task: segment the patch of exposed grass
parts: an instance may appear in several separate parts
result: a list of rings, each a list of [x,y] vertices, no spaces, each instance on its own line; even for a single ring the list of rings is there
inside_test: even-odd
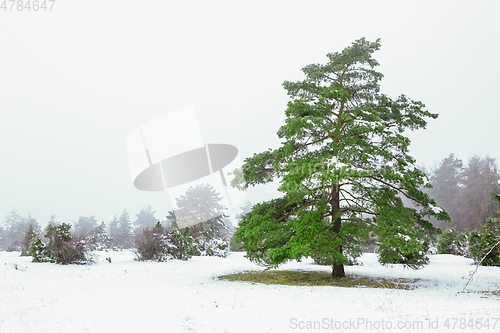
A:
[[[497,291],[482,291],[476,292],[485,295],[480,298],[490,298],[488,297],[493,296],[500,297],[500,290],[495,290]]]
[[[347,274],[345,278],[333,277],[330,273],[318,271],[311,271],[270,270],[266,271],[247,271],[239,273],[220,276],[219,279],[224,280],[249,282],[253,283],[285,285],[302,286],[324,286],[347,287],[360,287],[377,288],[400,289],[410,290],[416,288],[415,284],[419,279],[396,279],[362,276],[354,274]]]

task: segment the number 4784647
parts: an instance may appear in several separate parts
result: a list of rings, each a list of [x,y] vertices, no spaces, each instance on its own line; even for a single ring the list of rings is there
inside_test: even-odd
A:
[[[0,0],[1,4],[0,7],[0,11],[19,11],[17,12],[26,11],[52,11],[53,7],[55,3],[55,0]]]

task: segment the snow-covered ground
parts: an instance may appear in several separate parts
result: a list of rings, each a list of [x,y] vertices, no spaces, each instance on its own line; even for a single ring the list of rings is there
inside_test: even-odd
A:
[[[263,269],[244,258],[242,253],[231,253],[228,258],[196,257],[186,262],[172,261],[160,263],[135,261],[133,253],[125,252],[99,252],[97,264],[86,266],[31,263],[31,257],[19,257],[19,253],[0,252],[0,332],[254,332],[293,332],[297,331],[320,332],[478,332],[500,332],[500,297],[478,293],[461,293],[471,270],[471,260],[450,255],[431,255],[431,263],[423,269],[414,271],[396,265],[392,267],[378,265],[375,254],[365,254],[361,259],[363,266],[346,267],[347,273],[355,273],[377,277],[401,277],[422,279],[419,288],[412,290],[262,285],[218,280],[219,275],[246,270],[259,270]],[[500,290],[500,268],[480,267],[469,289],[477,291]],[[281,269],[327,270],[331,268],[314,265],[309,261],[284,265]],[[104,259],[109,256],[112,260],[111,264]]]

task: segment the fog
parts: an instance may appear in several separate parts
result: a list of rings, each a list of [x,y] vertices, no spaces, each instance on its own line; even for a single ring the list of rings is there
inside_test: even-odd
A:
[[[188,107],[195,108],[203,142],[230,144],[238,148],[241,159],[279,144],[276,132],[282,123],[288,99],[281,83],[302,78],[300,68],[308,64],[326,61],[325,54],[341,50],[360,37],[374,40],[381,37],[382,47],[374,56],[381,64],[378,70],[384,74],[381,91],[393,97],[403,93],[426,104],[429,111],[439,114],[439,119],[430,121],[426,130],[410,134],[412,154],[420,165],[432,166],[451,152],[465,160],[474,154],[489,155],[500,161],[497,136],[500,119],[496,98],[500,89],[498,56],[500,49],[498,41],[500,3],[493,1],[351,1],[254,1],[245,3],[233,1],[135,1],[57,0],[51,11],[12,11],[0,9],[0,219],[14,207],[23,215],[30,213],[43,225],[54,213],[60,221],[72,222],[82,215],[108,221],[127,208],[132,217],[150,203],[161,220],[172,206],[167,192],[142,191],[134,188],[126,152],[126,137],[142,124],[173,111]],[[247,199],[255,202],[276,195],[271,185],[248,192]]]

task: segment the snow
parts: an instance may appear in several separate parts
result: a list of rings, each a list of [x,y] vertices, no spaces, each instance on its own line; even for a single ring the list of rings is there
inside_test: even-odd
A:
[[[275,332],[318,331],[382,332],[387,331],[422,332],[433,331],[466,332],[477,331],[468,326],[459,330],[460,320],[490,319],[490,329],[482,328],[481,332],[499,332],[500,325],[500,297],[476,292],[500,290],[500,268],[480,267],[469,288],[473,292],[465,293],[461,292],[473,267],[470,259],[449,255],[432,255],[429,265],[420,270],[406,269],[400,265],[382,266],[376,262],[376,254],[365,254],[360,259],[364,266],[346,267],[346,272],[381,277],[419,278],[418,288],[413,290],[262,285],[218,280],[219,275],[235,272],[264,269],[243,258],[243,253],[231,253],[227,258],[211,257],[195,257],[188,261],[148,262],[136,262],[132,252],[97,252],[97,264],[85,266],[31,263],[31,257],[21,257],[15,252],[0,252],[0,332]],[[315,265],[309,260],[282,265],[281,269],[322,270],[330,272],[329,267]],[[407,325],[405,330],[395,329],[396,325]],[[449,330],[444,326],[448,318]],[[105,257],[113,258],[110,264]]]
[[[409,241],[411,240],[411,237],[407,235],[404,235],[400,233],[397,233],[397,236],[404,239],[404,240],[408,242]]]
[[[430,204],[429,206],[432,211],[436,214],[438,214],[444,211],[443,210],[443,209],[439,207],[433,206],[435,205]]]

